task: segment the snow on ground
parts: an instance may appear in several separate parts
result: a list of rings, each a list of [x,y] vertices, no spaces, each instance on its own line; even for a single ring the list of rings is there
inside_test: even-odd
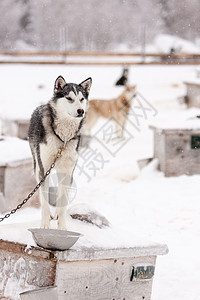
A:
[[[157,161],[155,160],[146,167],[140,171],[136,162],[139,158],[152,157],[153,153],[153,137],[152,132],[148,127],[148,123],[165,121],[168,125],[172,122],[179,123],[200,113],[198,109],[187,110],[184,104],[180,104],[178,99],[185,94],[185,87],[182,81],[195,77],[195,66],[150,66],[136,66],[130,68],[130,84],[136,84],[140,95],[139,99],[148,110],[145,118],[141,109],[135,108],[138,114],[144,116],[133,120],[131,113],[126,128],[126,139],[108,145],[101,136],[102,130],[111,123],[101,119],[92,131],[96,138],[91,141],[90,149],[99,152],[104,159],[104,163],[98,166],[99,170],[92,171],[86,164],[86,174],[81,173],[80,166],[84,157],[84,152],[81,152],[74,179],[77,189],[75,197],[68,208],[70,212],[84,212],[90,210],[96,210],[110,221],[112,227],[103,229],[68,218],[68,229],[85,234],[74,247],[81,247],[82,245],[108,247],[129,247],[137,244],[146,245],[151,241],[167,244],[169,248],[169,254],[158,258],[155,277],[154,279],[152,300],[184,300],[188,299],[195,300],[200,299],[199,292],[200,279],[198,274],[200,245],[199,241],[200,227],[199,221],[200,213],[198,192],[199,188],[200,175],[165,178],[163,174],[157,170]],[[0,70],[2,86],[0,96],[0,118],[29,118],[34,108],[38,105],[47,101],[51,96],[55,79],[59,75],[63,75],[67,81],[80,82],[89,77],[94,78],[90,98],[97,98],[108,99],[121,93],[122,89],[113,86],[115,82],[121,73],[121,68],[117,66],[108,67],[52,66],[25,66],[1,65]],[[39,227],[40,219],[40,209],[26,207],[0,225],[0,238],[16,241],[30,245],[34,245],[31,235],[26,228]],[[4,155],[5,151],[0,143],[0,156]]]

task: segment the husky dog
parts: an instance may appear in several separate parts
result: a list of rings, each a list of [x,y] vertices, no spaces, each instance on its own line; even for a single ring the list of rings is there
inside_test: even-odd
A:
[[[66,228],[66,208],[68,201],[68,190],[72,183],[73,177],[73,172],[77,162],[80,137],[80,132],[85,120],[88,104],[88,97],[92,81],[93,79],[89,78],[79,84],[71,83],[66,83],[65,79],[60,75],[55,81],[54,90],[54,94],[52,98],[47,104],[39,106],[33,113],[31,118],[28,136],[34,164],[34,170],[37,182],[41,180],[51,165],[54,160],[59,148],[64,143],[66,143],[66,148],[63,152],[61,158],[56,161],[55,169],[56,169],[58,180],[58,190],[56,204],[56,212],[54,218],[58,220],[58,229],[65,230]],[[47,176],[40,189],[40,197],[42,214],[41,223],[41,228],[49,228],[51,219],[52,217],[50,212],[48,195],[49,187],[49,181]]]
[[[90,100],[89,103],[89,108],[87,114],[87,120],[85,125],[85,129],[89,134],[91,130],[91,129],[97,121],[99,117],[103,117],[109,119],[111,119],[115,122],[117,135],[120,139],[124,137],[124,129],[129,111],[130,111],[131,105],[135,96],[136,96],[136,86],[129,86],[128,85],[122,93],[122,94],[115,98],[108,100]]]
[[[129,71],[127,67],[126,66],[123,70],[122,76],[117,81],[115,84],[117,86],[126,86],[128,81],[128,73]]]

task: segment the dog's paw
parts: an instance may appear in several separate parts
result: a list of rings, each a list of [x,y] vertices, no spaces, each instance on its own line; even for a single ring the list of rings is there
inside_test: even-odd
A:
[[[45,229],[49,229],[50,227],[50,221],[47,225],[47,223],[41,223],[41,224],[40,228]]]
[[[40,227],[44,229],[49,229],[50,227],[50,217],[48,216],[44,217],[46,218],[42,218],[41,222],[41,226]]]
[[[58,230],[67,230],[66,224],[63,222],[59,222],[58,220],[58,227],[57,225]]]
[[[58,218],[57,227],[59,230],[67,230],[66,223],[66,216],[65,215],[63,216],[64,215],[59,216],[58,214]]]
[[[57,207],[54,217],[54,220],[57,220],[57,228],[60,230],[67,230],[66,223],[66,208],[63,208]]]

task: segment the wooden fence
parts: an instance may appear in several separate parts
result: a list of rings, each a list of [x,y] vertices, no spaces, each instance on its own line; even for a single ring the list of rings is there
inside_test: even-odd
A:
[[[193,64],[200,65],[200,54],[190,54],[186,53],[176,54],[177,53],[167,54],[145,53],[146,54],[138,53],[132,53],[94,52],[0,52],[0,64],[21,64],[19,63],[27,64],[56,64],[79,65],[142,65],[140,64],[149,65],[166,65]]]

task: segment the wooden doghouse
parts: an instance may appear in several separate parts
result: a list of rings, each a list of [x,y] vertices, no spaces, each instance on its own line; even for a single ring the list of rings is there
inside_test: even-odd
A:
[[[195,79],[197,80],[189,81],[185,81],[184,84],[186,85],[187,89],[187,95],[185,97],[185,101],[188,107],[196,107],[200,108],[200,79]]]
[[[19,137],[17,138],[23,139],[27,139],[28,135],[28,131],[29,127],[30,119],[6,119],[2,120],[2,134],[6,136]]]
[[[0,213],[10,210],[16,207],[20,203],[21,203],[26,196],[32,191],[36,184],[35,179],[33,175],[32,159],[22,159],[24,160],[19,160],[8,163],[4,165],[0,165],[0,190],[2,194],[2,200],[0,204]],[[38,197],[34,195],[27,203],[26,205],[33,206],[39,206],[39,202]]]
[[[0,142],[1,152],[1,156],[6,156],[0,158],[4,160],[0,162],[0,213],[14,209],[18,204],[22,202],[25,197],[32,191],[36,184],[36,181],[33,174],[33,170],[32,161],[31,157],[23,158],[18,158],[15,154],[15,145],[19,145],[17,146],[18,151],[24,151],[24,145],[19,144],[18,139],[12,138],[7,139],[1,138],[4,140]],[[39,204],[38,195],[34,196],[28,202],[26,205],[38,206]],[[22,141],[20,143],[26,143],[28,142]],[[11,151],[12,153],[12,160],[11,157]]]
[[[109,299],[116,300],[120,299],[129,300],[139,300],[143,299],[147,300],[151,299],[152,284],[154,275],[157,255],[162,255],[167,254],[168,250],[167,245],[155,244],[151,244],[148,246],[136,246],[132,248],[114,249],[107,249],[86,247],[72,250],[60,251],[49,251],[39,248],[32,247],[28,250],[26,245],[0,240],[0,258],[0,269],[1,295],[9,297],[13,300],[17,299],[20,292],[40,287],[56,285],[58,290],[58,300],[78,300]]]
[[[149,126],[154,132],[154,157],[158,159],[159,163],[159,168],[167,177],[174,176],[179,176],[184,174],[189,175],[200,174],[200,121],[195,121],[196,126],[189,126],[190,122],[188,120],[188,126],[186,122],[185,126],[180,126],[179,130],[177,126],[173,128],[168,128],[153,126]]]

